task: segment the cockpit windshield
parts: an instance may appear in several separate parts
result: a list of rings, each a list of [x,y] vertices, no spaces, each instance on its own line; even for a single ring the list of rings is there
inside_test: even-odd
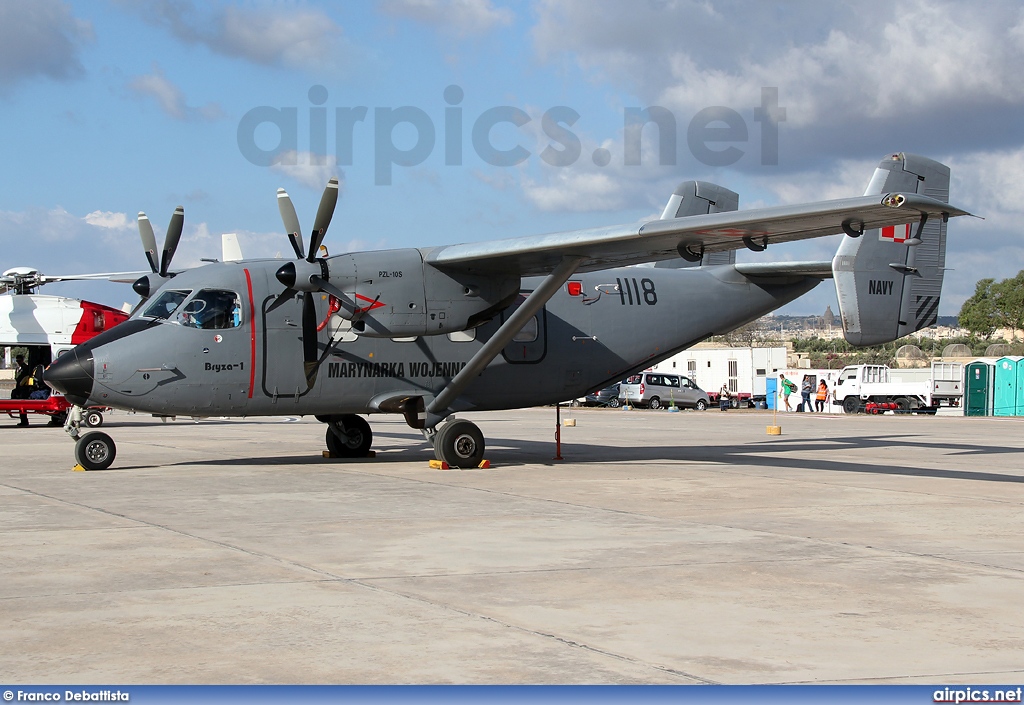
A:
[[[241,326],[241,302],[239,296],[234,292],[226,290],[206,289],[199,292],[181,310],[180,317],[182,325],[195,328],[206,329],[223,329]]]
[[[161,319],[168,319],[180,305],[188,296],[192,290],[168,290],[160,294],[144,311],[143,316]]]

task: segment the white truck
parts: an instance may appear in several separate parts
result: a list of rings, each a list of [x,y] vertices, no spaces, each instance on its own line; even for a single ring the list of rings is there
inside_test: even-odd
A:
[[[963,364],[951,362],[933,362],[929,368],[911,369],[894,369],[884,365],[854,365],[843,368],[833,391],[833,404],[840,404],[846,413],[856,413],[864,409],[870,409],[869,404],[880,405],[892,405],[893,413],[934,413],[940,405],[960,406],[963,396]]]

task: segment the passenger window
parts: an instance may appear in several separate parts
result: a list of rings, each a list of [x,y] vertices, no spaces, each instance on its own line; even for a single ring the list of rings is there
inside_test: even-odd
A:
[[[173,313],[188,296],[192,290],[172,290],[161,293],[144,311],[143,316],[161,319],[168,319]]]
[[[352,322],[337,315],[332,315],[330,321],[330,337],[337,343],[352,342],[358,340],[359,336],[352,329]]]
[[[677,388],[681,385],[678,377],[670,376],[665,375],[665,382],[667,386]]]
[[[538,318],[534,315],[513,338],[513,342],[532,342],[537,340],[539,328],[538,323]]]
[[[241,303],[237,294],[229,290],[202,290],[183,306],[180,316],[182,324],[189,327],[204,329],[225,329],[241,326]]]

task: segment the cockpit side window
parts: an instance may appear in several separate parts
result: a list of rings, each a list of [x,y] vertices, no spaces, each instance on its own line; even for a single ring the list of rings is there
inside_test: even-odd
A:
[[[144,311],[143,316],[161,319],[166,319],[170,317],[191,292],[191,290],[168,290],[160,294]]]
[[[240,326],[242,318],[241,300],[235,292],[216,289],[206,289],[199,292],[183,306],[179,315],[182,325],[195,328],[206,329],[226,329]]]

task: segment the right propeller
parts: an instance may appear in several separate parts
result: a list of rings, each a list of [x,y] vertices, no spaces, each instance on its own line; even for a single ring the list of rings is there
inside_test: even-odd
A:
[[[153,292],[175,275],[168,271],[183,230],[184,213],[183,207],[178,206],[175,210],[168,226],[161,255],[158,261],[156,240],[152,224],[144,212],[140,212],[138,216],[138,226],[146,257],[152,271],[151,275],[144,276],[135,281],[132,288],[144,301]]]
[[[278,206],[289,240],[298,260],[282,265],[276,272],[276,277],[286,288],[278,300],[283,302],[299,291],[303,292],[302,329],[304,375],[309,389],[315,383],[317,372],[327,353],[319,356],[317,341],[317,318],[314,293],[322,291],[333,295],[340,304],[339,316],[351,320],[355,312],[354,302],[339,289],[328,281],[328,270],[326,261],[316,256],[323,242],[337,203],[340,185],[336,178],[330,178],[320,202],[309,243],[308,251],[304,252],[301,228],[291,199],[283,188],[277,190]]]

